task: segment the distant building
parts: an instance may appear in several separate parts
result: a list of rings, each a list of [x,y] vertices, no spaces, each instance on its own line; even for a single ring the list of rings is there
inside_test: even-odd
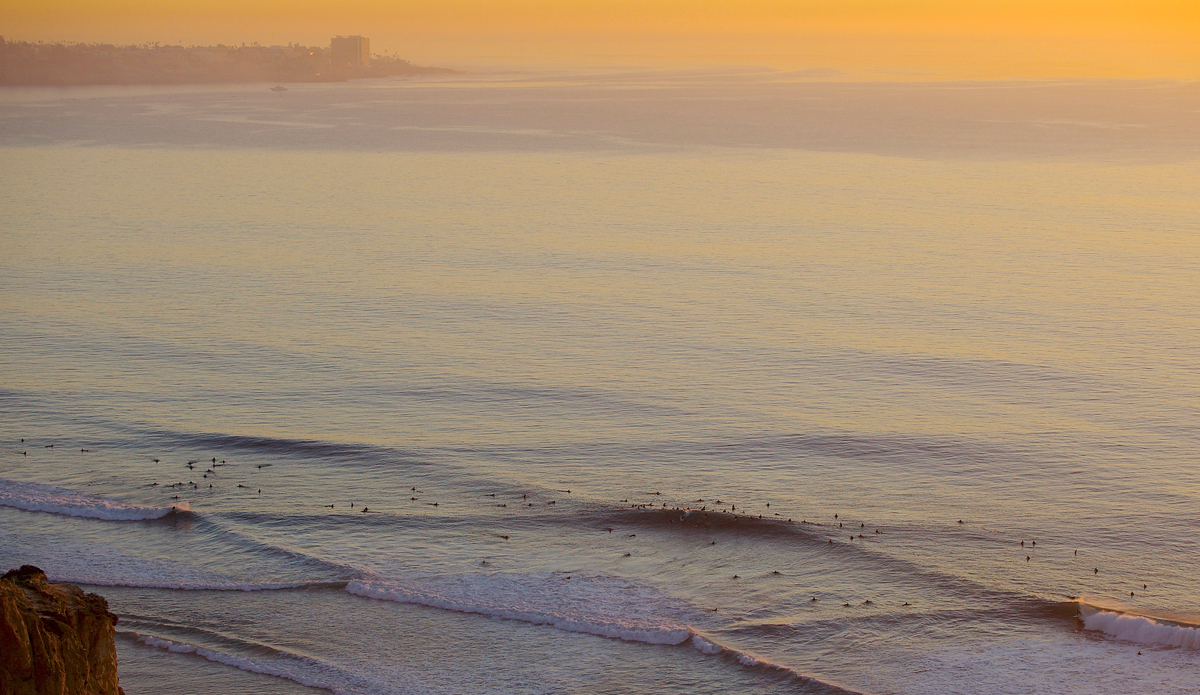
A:
[[[370,63],[369,38],[359,36],[351,36],[345,37],[339,36],[331,39],[330,48],[332,67],[337,68],[361,68],[368,67]]]

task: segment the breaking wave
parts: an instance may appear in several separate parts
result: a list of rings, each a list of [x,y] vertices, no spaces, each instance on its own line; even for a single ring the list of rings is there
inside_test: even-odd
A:
[[[1079,609],[1080,619],[1087,630],[1099,631],[1121,640],[1148,645],[1158,645],[1200,650],[1200,628],[1163,621],[1140,615],[1109,610],[1081,603]]]
[[[158,519],[171,514],[191,512],[188,501],[179,501],[169,506],[155,507],[143,507],[107,499],[92,497],[78,491],[50,485],[10,480],[0,478],[0,505],[26,510],[113,521],[130,521]]]

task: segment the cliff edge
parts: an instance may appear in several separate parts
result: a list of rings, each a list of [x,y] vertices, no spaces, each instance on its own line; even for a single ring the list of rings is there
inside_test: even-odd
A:
[[[97,594],[86,594],[79,587],[64,583],[50,583],[41,569],[29,564],[0,576],[0,693],[15,695],[125,695],[118,685],[117,661],[114,639],[117,617],[109,612],[106,600]]]

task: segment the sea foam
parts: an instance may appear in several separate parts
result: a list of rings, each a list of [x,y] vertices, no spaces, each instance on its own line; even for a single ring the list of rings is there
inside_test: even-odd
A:
[[[126,521],[158,519],[173,513],[191,511],[188,501],[179,501],[169,506],[155,507],[141,507],[117,501],[89,496],[81,492],[55,486],[0,478],[0,506],[7,506],[30,511],[46,512],[72,516],[114,521]]]
[[[1149,645],[1161,645],[1200,650],[1200,629],[1163,622],[1144,616],[1106,610],[1081,603],[1080,616],[1086,629],[1100,631],[1121,640]]]

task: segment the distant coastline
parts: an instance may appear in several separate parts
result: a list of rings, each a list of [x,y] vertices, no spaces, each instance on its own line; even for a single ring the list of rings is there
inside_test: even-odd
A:
[[[333,66],[329,48],[291,44],[284,46],[210,46],[78,44],[7,41],[0,37],[0,86],[168,85],[183,84],[275,82],[280,83],[313,82],[335,82],[358,78],[458,74],[454,69],[418,66],[394,56],[372,55],[368,67]]]

